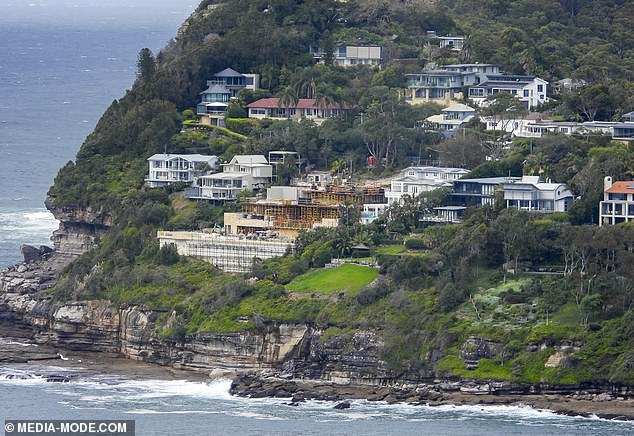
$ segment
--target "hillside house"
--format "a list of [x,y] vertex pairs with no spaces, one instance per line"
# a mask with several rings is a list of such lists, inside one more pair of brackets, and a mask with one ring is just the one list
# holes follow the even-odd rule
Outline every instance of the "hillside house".
[[338,103],[320,104],[314,99],[299,99],[294,103],[287,105],[280,104],[280,98],[264,98],[251,103],[246,106],[249,112],[249,117],[261,119],[265,118],[276,119],[292,119],[298,121],[303,118],[312,120],[318,124],[329,118],[345,118],[349,110],[347,105]]
[[218,125],[224,125],[224,115],[231,99],[236,97],[239,92],[243,89],[248,89],[255,90],[259,88],[259,75],[255,74],[242,74],[230,68],[228,68],[213,75],[211,79],[207,81],[208,88],[200,94],[201,100],[197,107],[197,115],[201,116],[201,122],[205,124]]
[[406,195],[413,197],[425,192],[444,187],[451,187],[453,182],[468,173],[468,170],[460,168],[426,167],[413,166],[403,170],[400,177],[391,181],[390,188],[385,194],[388,204],[397,203],[402,204],[403,198]]
[[467,207],[472,206],[476,207],[493,206],[495,203],[495,196],[496,192],[502,189],[504,184],[522,180],[518,177],[491,177],[489,178],[483,178],[461,179],[453,181],[453,189],[449,196],[449,204],[456,206],[462,206]]
[[465,37],[461,36],[446,36],[442,37],[438,37],[439,45],[441,49],[445,48],[450,50],[459,52],[463,49]]
[[491,64],[469,63],[465,64],[455,64],[445,65],[441,68],[444,70],[453,72],[470,73],[476,73],[486,75],[495,75],[500,74],[500,64]]
[[514,119],[501,121],[490,117],[482,117],[481,121],[485,123],[487,130],[493,130],[504,131],[510,134],[514,137],[539,138],[549,134],[578,135],[613,135],[614,127],[623,123],[602,121],[582,122],[554,121],[551,119],[544,119],[544,114],[536,113],[529,113],[526,117],[519,119]]
[[496,64],[456,64],[447,65],[435,70],[424,70],[419,73],[406,74],[408,84],[404,94],[405,101],[414,104],[422,103],[431,101],[447,105],[454,104],[464,97],[463,90],[468,87],[468,98],[479,106],[485,105],[487,97],[498,92],[507,92],[517,97],[528,110],[548,101],[547,94],[548,82],[540,78],[533,76],[509,75],[500,73],[500,66]]
[[489,74],[478,85],[470,87],[468,93],[469,99],[479,106],[487,105],[486,98],[499,92],[507,92],[517,97],[525,108],[530,110],[548,101],[547,94],[548,82],[540,78],[533,76],[528,76],[497,74]]
[[442,110],[442,114],[429,116],[425,121],[434,129],[446,131],[456,131],[461,125],[466,123],[474,117],[476,113],[476,110],[464,104],[454,104]]
[[567,212],[574,198],[571,192],[565,185],[560,183],[542,182],[539,176],[523,176],[521,179],[504,183],[503,188],[504,198],[507,208],[515,208],[523,210],[540,212],[544,213]]
[[[382,65],[385,59],[385,48],[380,46],[369,46],[347,45],[341,44],[334,49],[333,56],[333,63],[338,66],[347,67],[362,65],[378,66]],[[324,53],[320,47],[312,46],[308,49],[315,59],[319,62],[323,61]]]
[[622,119],[626,121],[622,123],[617,123],[613,125],[613,139],[623,141],[630,141],[634,140],[634,111],[622,115]]
[[463,73],[455,71],[439,70],[425,70],[419,73],[411,74],[406,74],[407,82],[407,88],[404,94],[405,101],[414,104],[418,104],[428,102],[435,102],[446,105],[455,104],[458,100],[463,98],[463,87],[465,83],[476,83],[476,73]]
[[613,225],[625,222],[634,222],[634,181],[621,181],[613,182],[611,177],[604,177],[604,199],[599,204],[599,225]]
[[198,178],[198,186],[196,191],[189,195],[193,199],[209,200],[219,202],[232,201],[236,199],[238,194],[247,190],[260,190],[272,181],[272,166],[267,162],[265,157],[261,155],[238,155],[233,157],[230,162],[222,165],[224,171],[204,176]]
[[178,182],[182,182],[189,185],[193,184],[196,178],[200,176],[205,172],[216,168],[218,164],[218,158],[214,156],[195,154],[156,154],[148,158],[149,170],[148,176],[145,180],[146,185],[151,188],[162,187]]

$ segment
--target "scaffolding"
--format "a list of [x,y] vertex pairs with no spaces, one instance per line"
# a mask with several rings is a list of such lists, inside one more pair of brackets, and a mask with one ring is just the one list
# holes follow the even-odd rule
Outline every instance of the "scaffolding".
[[339,219],[342,214],[339,205],[326,205],[310,203],[292,202],[270,202],[256,201],[242,203],[242,211],[247,214],[263,216],[273,222],[274,229],[306,230],[310,229],[326,220]]
[[280,238],[265,238],[254,236],[225,236],[212,233],[200,232],[177,232],[159,231],[157,235],[161,247],[171,244],[175,245],[180,255],[195,257],[210,263],[227,272],[235,272],[242,273],[251,271],[254,259],[267,259],[284,255],[288,252],[294,252],[295,245],[293,240]]

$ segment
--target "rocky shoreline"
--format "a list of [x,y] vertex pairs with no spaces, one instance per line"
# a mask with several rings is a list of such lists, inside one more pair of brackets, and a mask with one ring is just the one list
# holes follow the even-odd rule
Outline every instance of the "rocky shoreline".
[[[468,387],[472,389],[478,385],[468,381],[447,382],[413,386],[384,386],[344,385],[316,380],[296,380],[251,373],[239,373],[231,370],[193,371],[140,362],[120,357],[105,356],[101,353],[87,352],[77,352],[49,347],[26,347],[24,343],[18,344],[21,338],[6,338],[7,330],[0,330],[0,336],[4,339],[0,344],[0,365],[34,365],[41,368],[46,364],[59,368],[80,370],[79,375],[86,377],[92,374],[114,374],[137,380],[186,380],[196,382],[208,382],[229,378],[233,379],[230,391],[232,395],[251,398],[277,398],[286,400],[285,405],[299,407],[308,400],[332,401],[333,408],[342,409],[354,408],[353,400],[363,400],[393,404],[405,404],[427,406],[508,406],[529,407],[568,416],[595,417],[609,420],[634,421],[634,400],[616,397],[605,393],[592,393],[585,391],[577,391],[571,394],[497,394],[465,392]],[[49,369],[41,369],[48,382],[73,382],[68,372],[56,372]],[[19,349],[13,353],[7,343]],[[25,354],[19,353],[26,348],[32,348]]]
[[[527,386],[506,382],[460,379],[437,379],[431,374],[412,380],[404,380],[391,372],[378,355],[383,342],[374,332],[358,330],[350,339],[332,338],[326,341],[321,340],[322,331],[314,326],[301,324],[289,325],[262,321],[256,332],[193,335],[182,341],[161,337],[155,321],[160,311],[139,307],[114,307],[107,301],[52,302],[40,292],[50,288],[70,258],[45,249],[25,249],[30,256],[27,261],[0,271],[0,337],[18,337],[33,342],[38,347],[29,347],[10,341],[0,341],[1,353],[0,364],[55,361],[55,365],[70,365],[79,360],[106,371],[129,371],[130,377],[176,377],[199,381],[226,378],[233,379],[231,394],[253,398],[272,397],[289,399],[288,405],[298,405],[309,399],[334,401],[342,409],[350,399],[428,405],[524,405],[568,415],[593,416],[609,419],[634,420],[634,396],[630,387],[597,384],[578,386]],[[480,338],[471,338],[465,345],[465,353],[487,353],[497,345]],[[61,360],[61,355],[71,356],[70,361]]]
[[528,406],[538,410],[548,410],[558,414],[570,416],[595,417],[611,420],[634,421],[634,399],[628,399],[603,392],[592,392],[577,390],[567,394],[557,393],[542,394],[522,393],[487,393],[482,389],[486,383],[464,380],[449,382],[440,381],[427,384],[377,387],[358,385],[340,385],[318,381],[296,380],[285,380],[275,377],[265,377],[250,375],[242,375],[234,379],[231,388],[232,395],[254,398],[270,397],[290,398],[289,405],[297,406],[307,400],[323,400],[336,402],[339,406],[353,399],[364,399],[370,401],[381,401],[390,404],[403,403],[417,405],[437,406],[446,405],[485,405]]

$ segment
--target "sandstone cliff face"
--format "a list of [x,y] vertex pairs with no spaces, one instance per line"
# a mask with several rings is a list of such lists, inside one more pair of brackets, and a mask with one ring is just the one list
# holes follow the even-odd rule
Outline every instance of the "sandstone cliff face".
[[[324,344],[320,341],[321,331],[305,324],[291,324],[265,323],[255,332],[192,335],[181,341],[162,337],[156,322],[162,312],[139,307],[114,307],[106,300],[59,303],[37,298],[35,292],[49,286],[49,282],[40,283],[36,270],[42,266],[38,264],[23,264],[17,267],[11,267],[0,272],[0,322],[6,326],[12,326],[28,332],[37,343],[78,351],[92,351],[121,355],[131,359],[185,369],[210,372],[214,370],[229,370],[233,372],[253,372],[283,375],[294,378],[317,379],[345,384],[354,382],[376,383],[386,372],[377,352],[383,344],[373,333],[360,331],[348,339],[333,338]],[[35,276],[30,280],[24,276]]]
[[75,207],[63,207],[59,208],[53,207],[53,199],[49,196],[45,202],[46,206],[60,223],[58,230],[54,231],[52,238],[57,256],[62,257],[67,257],[73,259],[86,252],[96,247],[97,238],[105,233],[112,225],[112,217],[109,213],[102,211],[95,211],[89,207],[85,208]]
[[[193,335],[179,341],[161,336],[156,320],[170,314],[141,307],[115,307],[108,301],[101,300],[60,303],[37,297],[38,292],[54,284],[55,270],[50,265],[53,260],[17,265],[0,271],[0,327],[19,331],[45,347],[39,347],[38,354],[30,357],[18,352],[12,354],[19,359],[41,359],[55,357],[55,348],[106,353],[141,361],[223,377],[233,377],[232,393],[254,397],[268,396],[293,397],[295,401],[305,397],[334,400],[352,397],[389,401],[430,402],[451,401],[452,395],[486,396],[542,394],[577,395],[581,387],[587,395],[609,394],[610,398],[630,397],[632,393],[629,387],[600,384],[583,386],[526,386],[513,383],[475,380],[437,380],[430,374],[410,377],[394,374],[380,358],[380,351],[384,345],[380,336],[370,331],[359,330],[342,336],[326,339],[321,330],[309,325],[262,322],[257,331],[237,333]],[[499,344],[483,338],[469,338],[461,351],[465,359],[496,354]]]

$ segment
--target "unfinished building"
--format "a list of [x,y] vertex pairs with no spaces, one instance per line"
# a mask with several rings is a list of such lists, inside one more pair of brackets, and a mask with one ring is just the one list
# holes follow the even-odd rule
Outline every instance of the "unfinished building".
[[313,229],[320,226],[331,227],[337,226],[342,215],[344,206],[362,206],[367,203],[376,204],[383,204],[387,202],[382,188],[374,188],[360,189],[353,187],[340,187],[331,186],[324,188],[274,187],[267,189],[267,199],[246,199],[241,202],[242,213],[225,213],[225,233],[230,234],[256,234],[267,231],[280,236],[294,238],[303,230]]
[[295,246],[293,240],[282,238],[270,238],[265,235],[255,236],[238,235],[228,236],[207,232],[167,231],[159,231],[157,235],[161,247],[171,244],[175,245],[180,255],[196,257],[210,263],[227,272],[245,273],[251,270],[254,259],[267,259],[284,255],[288,252],[293,252]]

